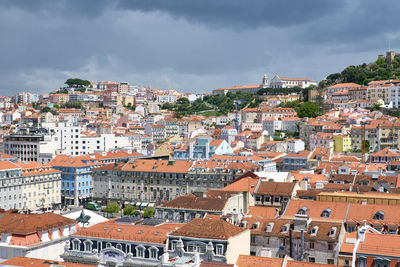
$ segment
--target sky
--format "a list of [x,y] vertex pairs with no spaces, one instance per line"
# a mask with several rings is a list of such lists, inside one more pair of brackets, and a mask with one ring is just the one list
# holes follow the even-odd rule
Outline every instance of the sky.
[[284,77],[300,77],[320,80],[332,73],[339,72],[349,65],[356,65],[376,60],[377,56],[390,49],[400,51],[400,30],[397,18],[400,11],[400,1],[396,0],[251,0],[158,0],[0,0],[0,95],[10,95],[24,91],[47,93],[64,86],[64,82],[71,77],[94,81],[111,80],[162,89],[176,89],[185,92],[209,92],[215,88],[239,85],[260,84],[265,73],[271,78],[276,75]]

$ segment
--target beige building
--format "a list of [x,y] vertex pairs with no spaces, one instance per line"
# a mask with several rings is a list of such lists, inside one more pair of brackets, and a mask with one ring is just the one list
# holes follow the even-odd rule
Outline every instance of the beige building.
[[197,252],[202,260],[218,263],[222,263],[235,264],[240,254],[241,255],[250,255],[250,230],[241,228],[218,218],[205,218],[198,218],[186,224],[179,229],[174,231],[168,235],[167,251],[171,256],[175,256],[179,255],[184,256],[190,256]]
[[118,92],[121,93],[128,93],[130,88],[130,84],[127,82],[121,82],[120,84],[119,82]]
[[0,190],[0,207],[6,210],[11,209],[35,210],[44,209],[51,209],[58,208],[61,203],[61,172],[36,162],[25,162],[14,163],[7,161],[2,161],[0,164],[0,174],[2,186]]

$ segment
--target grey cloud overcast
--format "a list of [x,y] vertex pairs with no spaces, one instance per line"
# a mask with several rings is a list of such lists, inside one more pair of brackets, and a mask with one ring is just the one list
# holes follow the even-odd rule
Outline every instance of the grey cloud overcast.
[[400,1],[347,0],[257,1],[217,0],[187,1],[183,0],[161,1],[121,0],[117,1],[97,0],[8,0],[0,0],[0,75],[1,81],[0,94],[9,95],[19,91],[48,92],[61,86],[68,77],[79,77],[95,81],[107,79],[164,89],[173,88],[189,92],[205,92],[218,87],[258,83],[263,74],[313,78],[319,80],[330,73],[340,71],[346,66],[375,60],[377,54],[386,51],[390,41],[392,49],[400,48],[400,31],[396,18],[400,10]]

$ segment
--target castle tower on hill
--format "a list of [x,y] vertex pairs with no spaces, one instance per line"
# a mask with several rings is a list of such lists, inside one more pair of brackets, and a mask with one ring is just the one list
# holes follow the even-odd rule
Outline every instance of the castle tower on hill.
[[268,88],[268,78],[267,74],[264,74],[262,82],[262,88]]
[[387,51],[386,54],[386,62],[390,64],[391,63],[392,63],[394,59],[396,54],[395,51]]

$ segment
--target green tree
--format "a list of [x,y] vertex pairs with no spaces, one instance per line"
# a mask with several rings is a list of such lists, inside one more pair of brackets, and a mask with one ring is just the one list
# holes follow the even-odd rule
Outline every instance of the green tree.
[[128,204],[123,210],[123,214],[127,216],[130,216],[135,215],[136,211],[136,209],[132,206],[134,205]]
[[91,84],[90,81],[86,80],[84,80],[77,78],[70,78],[66,80],[65,84],[66,84],[70,87],[78,87],[89,86]]
[[52,109],[51,108],[46,106],[47,107],[43,107],[40,111],[42,113],[52,112],[51,111]]
[[120,207],[118,203],[116,202],[111,202],[110,204],[109,202],[104,210],[106,213],[118,213],[120,211]]
[[151,208],[147,208],[143,210],[143,214],[144,218],[150,218],[154,217],[155,211],[155,209]]
[[320,107],[316,103],[312,102],[305,102],[296,109],[298,117],[302,118],[306,117],[310,118],[314,118],[322,114]]

